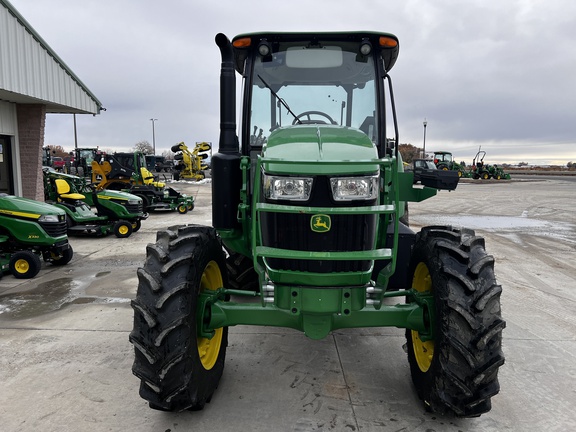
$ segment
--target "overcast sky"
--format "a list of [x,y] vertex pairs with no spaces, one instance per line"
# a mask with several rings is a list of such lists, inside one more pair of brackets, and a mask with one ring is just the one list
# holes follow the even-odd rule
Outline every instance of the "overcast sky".
[[[288,1],[222,0],[208,1],[182,0],[9,0],[21,14],[96,96],[107,110],[98,116],[77,115],[78,145],[123,151],[144,140],[152,142],[152,117],[154,121],[157,154],[181,141],[191,144],[200,141],[218,142],[219,114],[219,52],[213,38],[220,31],[231,37],[239,33],[261,31],[294,31],[371,30],[395,33],[400,39],[400,55],[392,72],[400,130],[400,142],[422,147],[423,121],[427,119],[426,150],[451,150],[457,159],[470,163],[480,145],[487,154],[485,163],[517,162],[565,164],[576,159],[576,2],[563,0],[345,0],[292,0]],[[72,115],[47,114],[45,142],[72,150],[74,146]]]

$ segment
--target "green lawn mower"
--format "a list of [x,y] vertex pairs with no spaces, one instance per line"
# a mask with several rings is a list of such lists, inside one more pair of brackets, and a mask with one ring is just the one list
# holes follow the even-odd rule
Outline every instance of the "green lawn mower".
[[[133,302],[134,324],[130,339],[136,351],[132,371],[140,380],[140,394],[154,409],[174,411],[201,409],[213,396],[223,372],[230,326],[241,325],[275,326],[296,329],[312,339],[323,339],[336,329],[367,327],[396,327],[405,329],[407,357],[413,385],[428,411],[474,417],[491,410],[491,398],[499,392],[498,371],[504,360],[501,345],[505,321],[501,318],[500,297],[502,289],[494,275],[494,258],[485,252],[485,240],[469,229],[444,226],[426,226],[417,233],[400,220],[407,202],[419,202],[434,196],[439,189],[454,190],[459,176],[439,177],[436,169],[414,186],[412,172],[404,172],[398,148],[399,139],[392,83],[389,74],[399,55],[399,41],[393,34],[374,32],[344,32],[340,33],[257,33],[238,35],[231,41],[221,33],[215,37],[221,53],[219,151],[212,158],[212,226],[188,225],[172,226],[158,233],[156,243],[148,245],[144,266],[138,270],[139,285]],[[236,129],[236,72],[243,78],[242,117],[238,135]],[[394,374],[393,362],[379,358],[377,373]]]
[[66,216],[64,211],[48,204],[28,199],[1,193],[0,201],[0,278],[4,272],[8,271],[15,277],[21,279],[32,278],[37,275],[41,268],[41,259],[57,266],[68,264],[73,256],[73,251],[66,234]]
[[[100,236],[107,235],[112,232],[119,238],[126,238],[140,229],[142,220],[147,218],[148,214],[143,212],[143,206],[142,199],[134,195],[125,192],[108,190],[97,191],[84,183],[84,178],[52,172],[45,170],[44,175],[45,194],[49,203],[65,211],[69,235],[89,235]],[[96,214],[90,207],[96,207]]]

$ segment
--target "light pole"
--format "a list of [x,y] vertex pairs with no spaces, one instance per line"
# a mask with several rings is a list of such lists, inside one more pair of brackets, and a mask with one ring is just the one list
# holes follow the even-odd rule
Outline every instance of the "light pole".
[[427,124],[426,117],[423,122],[424,131],[423,140],[423,158],[426,159],[426,130]]
[[153,155],[157,154],[156,153],[155,148],[155,121],[159,120],[157,119],[151,118],[150,121],[152,122],[152,126],[153,144]]

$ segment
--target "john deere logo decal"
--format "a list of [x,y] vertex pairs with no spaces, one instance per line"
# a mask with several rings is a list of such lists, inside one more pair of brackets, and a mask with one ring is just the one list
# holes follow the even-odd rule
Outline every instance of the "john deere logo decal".
[[310,223],[312,232],[322,233],[330,231],[331,227],[331,219],[329,215],[319,214],[312,216]]

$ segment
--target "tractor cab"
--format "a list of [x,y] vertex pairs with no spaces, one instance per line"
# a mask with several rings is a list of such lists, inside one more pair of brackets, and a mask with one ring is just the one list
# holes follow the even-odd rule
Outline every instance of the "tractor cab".
[[[262,35],[242,35],[234,38],[236,68],[243,70],[247,88],[244,98],[244,105],[250,114],[244,117],[242,142],[244,151],[249,147],[261,147],[268,142],[271,134],[276,131],[285,136],[282,131],[298,125],[301,131],[318,130],[328,134],[346,127],[360,132],[375,145],[384,142],[384,120],[383,106],[379,102],[383,97],[383,74],[393,66],[399,43],[392,35],[353,35],[339,40],[333,35],[307,37],[303,35]],[[374,56],[374,51],[379,51],[380,55]]]
[[[385,230],[400,203],[391,204],[397,197],[398,188],[383,187],[385,176],[389,177],[402,166],[394,143],[398,142],[396,121],[391,122],[393,139],[386,139],[386,93],[389,97],[388,114],[394,116],[391,85],[387,73],[394,66],[399,50],[397,37],[384,33],[272,33],[242,34],[230,41],[223,35],[218,35],[216,40],[223,54],[220,151],[212,159],[213,195],[213,224],[219,230],[227,246],[247,256],[252,256],[250,236],[252,222],[264,230],[257,237],[270,247],[317,250],[319,244],[331,244],[337,251],[342,247],[333,241],[323,242],[334,233],[313,236],[306,246],[288,243],[308,238],[308,233],[295,233],[288,230],[311,225],[309,220],[314,214],[289,215],[263,209],[268,205],[287,205],[305,207],[352,207],[390,204],[388,215],[367,214],[351,216],[335,215],[334,221],[343,221],[342,230],[349,226],[365,227],[366,232],[357,232],[355,250],[373,249],[376,229]],[[242,118],[238,137],[235,128],[235,71],[243,77]],[[281,225],[286,234],[280,236],[271,234]],[[341,266],[337,263],[323,267],[325,272]],[[231,209],[240,206],[240,219]],[[251,213],[257,207],[263,212]],[[243,185],[242,192],[237,185]]]
[[452,153],[448,152],[438,151],[434,153],[434,163],[437,167],[442,164],[445,165],[450,165],[453,161],[453,157]]

